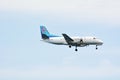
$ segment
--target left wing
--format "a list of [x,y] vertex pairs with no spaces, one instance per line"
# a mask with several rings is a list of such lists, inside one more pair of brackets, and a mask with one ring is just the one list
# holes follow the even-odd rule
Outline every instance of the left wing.
[[75,41],[66,34],[62,34],[68,44],[72,44],[72,42]]

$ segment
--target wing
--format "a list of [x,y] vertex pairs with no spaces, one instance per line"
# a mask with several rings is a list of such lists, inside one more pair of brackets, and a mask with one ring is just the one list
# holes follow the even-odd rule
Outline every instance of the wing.
[[72,43],[74,40],[70,38],[67,34],[62,34],[64,38],[68,44],[72,44]]

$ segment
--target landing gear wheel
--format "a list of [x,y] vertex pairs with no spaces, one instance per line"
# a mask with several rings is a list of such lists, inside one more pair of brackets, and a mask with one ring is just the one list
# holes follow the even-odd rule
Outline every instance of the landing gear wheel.
[[69,48],[71,48],[71,45],[69,45]]
[[75,49],[75,51],[78,51],[78,49]]
[[75,49],[75,51],[78,51],[77,46],[76,44]]

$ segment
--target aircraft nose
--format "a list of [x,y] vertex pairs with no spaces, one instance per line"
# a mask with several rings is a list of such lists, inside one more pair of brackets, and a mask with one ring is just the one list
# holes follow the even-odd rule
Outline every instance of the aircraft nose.
[[102,40],[101,40],[99,40],[99,44],[101,44],[102,46],[103,42]]

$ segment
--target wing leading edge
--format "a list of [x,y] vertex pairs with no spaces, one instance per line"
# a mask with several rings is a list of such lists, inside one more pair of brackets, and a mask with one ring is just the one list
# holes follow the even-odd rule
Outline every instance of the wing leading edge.
[[64,34],[62,34],[68,44],[71,44],[74,40],[68,36],[69,35],[62,33]]

